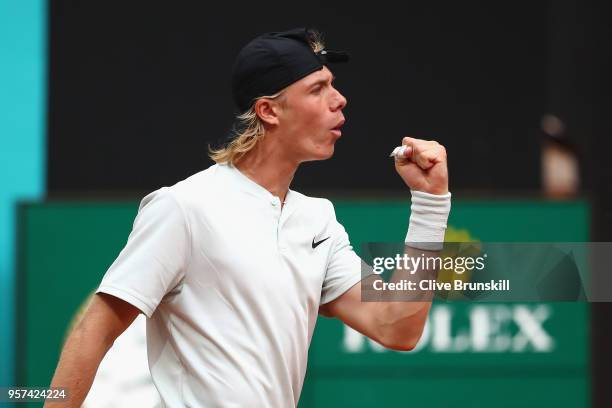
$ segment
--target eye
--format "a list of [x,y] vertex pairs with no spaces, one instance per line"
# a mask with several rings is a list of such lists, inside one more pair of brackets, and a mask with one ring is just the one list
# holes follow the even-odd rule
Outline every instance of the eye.
[[311,92],[314,94],[316,94],[320,93],[320,92],[322,88],[320,85],[318,85],[314,87]]

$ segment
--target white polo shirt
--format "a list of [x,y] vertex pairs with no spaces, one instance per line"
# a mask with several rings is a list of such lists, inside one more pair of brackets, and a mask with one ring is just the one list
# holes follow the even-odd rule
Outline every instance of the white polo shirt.
[[290,190],[282,209],[278,198],[231,166],[222,164],[212,166],[170,187],[164,187],[146,196],[142,201],[126,246],[106,273],[98,290],[118,297],[134,305],[147,315],[147,345],[149,365],[153,380],[165,405],[169,407],[245,407],[288,407],[297,405],[306,371],[308,350],[320,305],[332,301],[361,280],[361,261],[352,248],[344,228],[337,222],[332,203],[326,199],[312,198]]

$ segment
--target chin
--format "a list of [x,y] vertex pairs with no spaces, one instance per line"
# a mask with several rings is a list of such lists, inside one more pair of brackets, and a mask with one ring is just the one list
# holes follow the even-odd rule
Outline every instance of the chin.
[[326,155],[325,159],[328,159],[332,157],[334,153],[335,149],[332,147],[329,152],[327,156]]
[[317,161],[329,159],[333,156],[335,149],[335,141],[327,140],[322,143],[314,143],[308,146],[303,146],[307,148],[303,150],[304,155],[306,159],[302,161]]
[[325,151],[316,151],[318,152],[312,154],[308,159],[304,160],[305,161],[317,161],[326,160],[332,157],[334,153],[334,149],[332,146],[332,148]]
[[320,157],[316,160],[325,160],[330,158],[333,156],[335,149],[334,150],[334,145],[333,145],[325,151],[321,152]]

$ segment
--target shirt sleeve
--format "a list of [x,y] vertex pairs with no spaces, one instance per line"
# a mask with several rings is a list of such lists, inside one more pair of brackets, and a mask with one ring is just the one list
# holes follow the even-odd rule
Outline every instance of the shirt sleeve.
[[333,205],[329,202],[331,209],[331,215],[328,230],[332,240],[332,246],[330,255],[323,284],[320,304],[328,303],[336,299],[357,283],[361,281],[362,277],[362,266],[365,274],[368,274],[368,267],[354,251],[345,228],[337,221]]
[[166,294],[173,290],[182,281],[190,253],[191,246],[189,229],[182,209],[168,188],[164,187],[148,195],[142,200],[126,245],[104,276],[96,293],[106,293],[117,297],[135,306],[150,318],[155,310]]

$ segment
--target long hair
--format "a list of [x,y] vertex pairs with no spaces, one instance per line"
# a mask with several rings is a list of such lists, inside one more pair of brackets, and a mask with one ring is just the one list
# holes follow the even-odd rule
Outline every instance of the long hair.
[[[284,93],[284,89],[273,95],[259,97],[254,100],[250,108],[245,112],[237,115],[232,137],[226,144],[219,148],[215,149],[209,146],[209,157],[217,163],[228,163],[232,164],[254,148],[257,144],[265,135],[265,131],[264,122],[260,119],[255,110],[255,103],[260,99],[278,99],[282,97]],[[324,49],[324,43],[321,34],[316,31],[310,31],[311,36],[309,40],[310,45],[314,52],[317,53]]]

